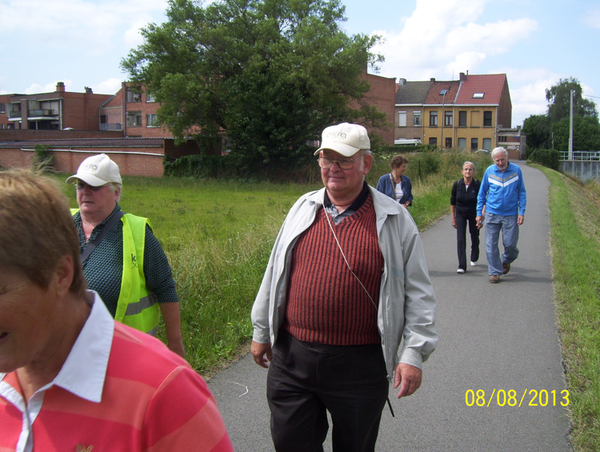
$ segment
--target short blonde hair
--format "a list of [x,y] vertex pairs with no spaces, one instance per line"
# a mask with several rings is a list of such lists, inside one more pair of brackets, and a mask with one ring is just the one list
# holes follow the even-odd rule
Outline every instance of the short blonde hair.
[[73,219],[71,215],[67,198],[54,180],[37,172],[19,169],[0,172],[0,268],[10,268],[21,273],[42,289],[47,289],[59,260],[68,254],[72,257],[74,265],[74,275],[69,291],[83,297],[86,285],[80,262],[79,240]]

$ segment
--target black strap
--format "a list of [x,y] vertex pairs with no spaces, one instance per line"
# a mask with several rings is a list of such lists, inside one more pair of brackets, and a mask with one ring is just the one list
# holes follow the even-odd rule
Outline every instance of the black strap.
[[94,250],[98,244],[100,244],[107,234],[116,224],[121,218],[124,214],[123,210],[116,212],[104,226],[101,232],[97,235],[95,239],[89,242],[81,254],[81,262],[83,263],[89,256]]

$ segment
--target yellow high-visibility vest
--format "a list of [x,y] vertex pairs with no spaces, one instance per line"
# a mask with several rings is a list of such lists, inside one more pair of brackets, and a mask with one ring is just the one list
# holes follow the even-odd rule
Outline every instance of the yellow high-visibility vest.
[[[155,336],[159,322],[159,308],[156,296],[147,289],[144,271],[144,253],[146,224],[151,226],[148,219],[127,213],[120,218],[123,225],[123,267],[121,287],[115,315],[115,320],[139,330]],[[72,214],[76,213],[79,209],[72,209]]]

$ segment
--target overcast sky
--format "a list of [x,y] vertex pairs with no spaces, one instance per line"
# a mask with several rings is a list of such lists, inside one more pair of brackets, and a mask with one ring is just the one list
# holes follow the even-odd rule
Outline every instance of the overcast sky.
[[[565,78],[574,77],[579,80],[588,99],[600,105],[600,3],[596,0],[369,0],[340,0],[346,7],[347,21],[342,25],[348,34],[377,34],[385,39],[384,44],[374,50],[384,55],[386,60],[380,67],[379,75],[416,81],[429,80],[457,80],[461,71],[476,74],[507,73],[513,109],[512,126],[521,125],[529,115],[546,113],[545,90]],[[120,60],[142,41],[138,29],[150,22],[161,23],[166,20],[167,1],[160,0],[0,0],[0,93],[33,93],[54,91],[57,81],[63,81],[68,91],[82,92],[87,85],[96,93],[111,94],[116,92],[126,77],[120,68]]]

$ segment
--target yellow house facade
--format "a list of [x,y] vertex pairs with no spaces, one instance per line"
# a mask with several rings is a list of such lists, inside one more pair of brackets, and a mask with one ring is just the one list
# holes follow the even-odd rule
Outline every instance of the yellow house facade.
[[[422,96],[422,104],[418,105],[413,95],[412,104],[403,104],[397,101],[410,97],[406,93],[396,96],[398,117],[396,124],[396,143],[409,138],[415,138],[419,131],[413,125],[403,128],[400,122],[402,111],[420,110],[421,120],[420,136],[423,144],[435,145],[442,149],[458,148],[473,151],[480,149],[490,150],[499,145],[498,130],[511,127],[512,106],[507,81],[505,74],[471,75],[461,73],[458,81],[437,81],[433,78],[428,82],[405,82],[403,86],[410,85],[408,91],[417,91],[417,84],[428,83],[427,95]],[[402,91],[404,87],[398,86],[398,92]]]

